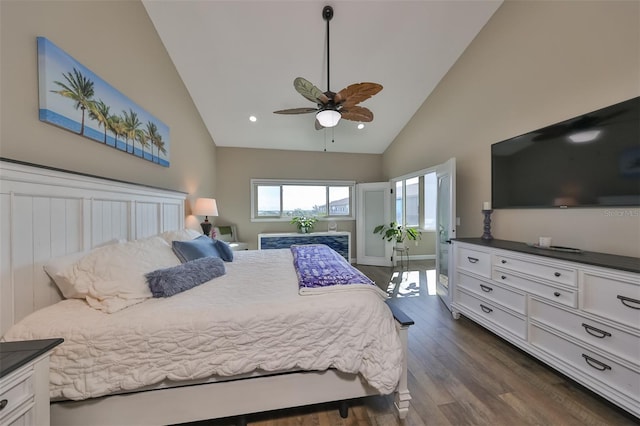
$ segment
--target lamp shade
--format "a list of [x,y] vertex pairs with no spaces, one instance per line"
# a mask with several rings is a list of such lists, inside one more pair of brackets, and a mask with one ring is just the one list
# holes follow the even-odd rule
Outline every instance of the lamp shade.
[[212,198],[198,198],[195,203],[192,209],[192,214],[200,216],[218,216],[218,212],[216,200]]
[[320,111],[316,114],[316,118],[321,125],[328,128],[333,127],[337,125],[341,117],[341,113],[339,111],[332,109],[326,109]]

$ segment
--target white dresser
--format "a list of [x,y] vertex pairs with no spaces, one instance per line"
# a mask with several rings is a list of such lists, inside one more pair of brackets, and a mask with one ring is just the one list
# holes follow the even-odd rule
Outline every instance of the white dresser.
[[64,339],[46,339],[29,341],[0,343],[0,426],[27,426],[31,425],[46,426],[50,424],[49,392],[49,356],[54,347],[62,343]]
[[572,253],[538,249],[518,242],[462,238],[454,241],[453,267],[454,273],[452,311],[455,319],[461,314],[471,319],[636,416],[640,417],[640,259],[589,252]]

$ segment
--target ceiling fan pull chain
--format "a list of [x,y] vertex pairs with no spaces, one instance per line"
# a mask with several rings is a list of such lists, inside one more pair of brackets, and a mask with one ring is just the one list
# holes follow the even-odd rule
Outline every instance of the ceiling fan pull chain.
[[326,147],[327,143],[327,133],[325,130],[324,135],[324,152],[326,152],[327,151]]

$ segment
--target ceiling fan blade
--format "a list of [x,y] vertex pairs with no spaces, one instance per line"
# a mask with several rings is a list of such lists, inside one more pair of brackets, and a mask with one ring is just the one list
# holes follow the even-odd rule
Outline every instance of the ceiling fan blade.
[[361,122],[371,122],[373,119],[373,113],[368,109],[364,107],[356,106],[347,108],[343,108],[340,110],[342,117],[340,118],[347,120]]
[[336,94],[334,98],[334,102],[339,105],[341,104],[345,107],[351,107],[371,97],[381,91],[383,87],[382,85],[376,83],[366,82],[349,85]]
[[307,80],[301,77],[297,77],[294,81],[294,88],[303,96],[307,99],[317,104],[326,104],[329,100],[325,94],[317,87]]
[[297,108],[289,109],[274,111],[274,113],[279,114],[303,114],[316,112],[319,110],[316,108],[310,108],[304,107],[302,108]]

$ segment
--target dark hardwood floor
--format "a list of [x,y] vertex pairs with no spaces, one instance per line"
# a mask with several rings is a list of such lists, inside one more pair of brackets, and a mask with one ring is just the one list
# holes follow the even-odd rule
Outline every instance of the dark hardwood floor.
[[[345,420],[339,416],[337,403],[326,404],[247,415],[246,420],[249,425],[272,426],[307,425],[328,426],[353,425],[493,425],[515,426],[520,425],[623,425],[640,424],[640,420],[621,410],[464,317],[454,320],[447,309],[435,294],[435,274],[432,261],[410,261],[410,272],[399,273],[397,269],[355,265],[392,295],[395,303],[416,322],[410,329],[408,362],[411,405],[407,419],[401,423],[393,409],[393,396],[377,396],[350,401],[349,417]],[[237,419],[229,418],[193,423],[197,425],[223,426],[236,424]]]

